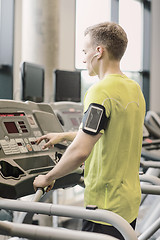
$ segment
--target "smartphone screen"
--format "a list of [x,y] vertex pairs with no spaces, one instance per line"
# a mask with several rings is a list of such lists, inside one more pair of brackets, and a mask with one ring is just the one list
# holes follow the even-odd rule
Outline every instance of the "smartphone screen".
[[102,116],[103,112],[103,109],[100,108],[95,106],[91,106],[91,108],[89,110],[88,116],[86,120],[86,122],[84,128],[85,129],[93,132],[97,132]]

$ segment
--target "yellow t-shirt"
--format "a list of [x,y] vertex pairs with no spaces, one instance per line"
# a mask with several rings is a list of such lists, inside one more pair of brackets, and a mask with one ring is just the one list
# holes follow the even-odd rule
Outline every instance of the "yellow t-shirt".
[[95,145],[89,157],[85,162],[85,175],[84,173],[85,189],[84,198],[85,206],[90,205],[96,205],[100,209],[107,209],[120,215],[130,223],[137,217],[141,198],[141,191],[139,177],[139,168],[140,162],[143,131],[143,127],[145,112],[145,101],[139,85],[135,81],[131,80],[124,75],[110,74],[105,77],[105,78],[94,85],[87,91],[84,102],[84,111],[86,111],[91,103],[97,103],[103,105],[106,110],[106,114],[109,120],[106,130],[102,131],[102,135],[98,142]]

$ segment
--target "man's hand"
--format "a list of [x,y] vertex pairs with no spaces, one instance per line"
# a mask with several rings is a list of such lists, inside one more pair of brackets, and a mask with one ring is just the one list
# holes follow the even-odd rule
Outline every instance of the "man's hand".
[[53,147],[54,145],[55,144],[56,144],[63,141],[64,139],[64,134],[62,133],[49,133],[45,135],[44,135],[37,139],[37,144],[39,144],[42,140],[46,140],[46,144],[44,144],[43,149]]
[[55,180],[54,180],[51,182],[48,181],[46,175],[40,175],[36,177],[33,183],[33,184],[35,191],[39,188],[46,188],[46,192],[50,191],[53,187],[55,182]]
[[44,144],[43,149],[48,148],[50,148],[54,146],[54,144],[56,144],[62,142],[66,140],[69,141],[73,141],[73,140],[75,137],[77,133],[75,132],[64,132],[60,133],[49,133],[45,135],[44,135],[37,139],[37,144],[38,144],[43,140],[47,141],[46,142],[46,144]]

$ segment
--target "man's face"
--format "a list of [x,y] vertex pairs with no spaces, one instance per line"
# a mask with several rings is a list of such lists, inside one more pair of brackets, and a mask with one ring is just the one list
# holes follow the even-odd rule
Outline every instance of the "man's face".
[[93,48],[90,36],[89,35],[88,33],[84,38],[84,45],[83,50],[84,56],[83,63],[87,64],[86,65],[86,67],[90,76],[94,76],[97,75],[96,70],[96,64],[97,62],[95,58],[97,57],[95,56],[94,56],[96,52],[96,50],[97,49]]

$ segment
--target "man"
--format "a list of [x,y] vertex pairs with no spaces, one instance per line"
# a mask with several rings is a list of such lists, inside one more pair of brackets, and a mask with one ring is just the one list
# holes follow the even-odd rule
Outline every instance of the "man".
[[[84,200],[85,206],[90,205],[95,205],[101,209],[106,209],[114,212],[126,219],[135,229],[135,225],[140,203],[141,195],[139,176],[139,168],[141,152],[143,129],[143,125],[145,113],[145,103],[143,95],[138,84],[123,74],[120,69],[120,61],[126,49],[128,40],[125,32],[117,23],[107,22],[87,28],[85,32],[83,51],[85,55],[84,59],[90,76],[98,75],[100,81],[92,86],[86,93],[84,101],[84,116],[78,133],[63,133],[59,134],[51,133],[41,137],[38,141],[38,143],[45,138],[48,142],[43,146],[45,148],[64,140],[74,140],[66,151],[57,165],[48,173],[37,177],[34,182],[34,188],[49,186],[48,191],[52,188],[54,180],[68,174],[77,168],[85,161],[85,170],[84,175],[85,187]],[[83,230],[103,233],[123,239],[120,233],[112,226],[88,221],[83,221]]]

